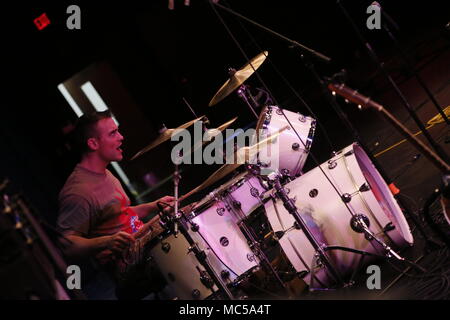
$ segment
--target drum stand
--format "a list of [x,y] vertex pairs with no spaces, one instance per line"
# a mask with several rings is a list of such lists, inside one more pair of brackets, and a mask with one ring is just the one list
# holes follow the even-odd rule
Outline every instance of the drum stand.
[[333,278],[337,281],[339,285],[343,285],[344,283],[337,269],[326,254],[323,246],[318,243],[314,236],[309,230],[306,223],[300,215],[292,199],[288,197],[287,192],[281,184],[280,180],[280,176],[277,172],[268,177],[272,180],[272,181],[277,194],[282,201],[284,206],[289,213],[293,216],[296,222],[303,232],[313,247],[320,260],[325,266]]
[[[238,214],[236,215],[240,222],[237,223],[237,224],[248,240],[250,248],[253,252],[258,258],[274,277],[281,287],[286,291],[288,291],[283,281],[273,267],[267,257],[261,249],[260,243],[256,240],[254,235],[248,227],[245,222],[243,217]],[[229,205],[233,208],[240,210],[240,206],[233,203]]]
[[[180,231],[190,245],[189,252],[194,253],[195,257],[204,268],[208,276],[204,274],[199,270],[201,282],[214,293],[213,284],[214,283],[222,293],[224,298],[227,300],[232,300],[233,296],[232,294],[211,266],[204,251],[200,249],[189,233],[185,224],[180,222],[182,215],[178,209],[179,202],[178,192],[179,182],[181,178],[178,168],[178,163],[175,164],[174,179],[174,195],[175,199],[174,208],[174,217],[170,219],[172,223],[173,227],[171,231],[175,238]],[[192,227],[191,228],[194,232],[198,231],[198,227],[191,223]]]

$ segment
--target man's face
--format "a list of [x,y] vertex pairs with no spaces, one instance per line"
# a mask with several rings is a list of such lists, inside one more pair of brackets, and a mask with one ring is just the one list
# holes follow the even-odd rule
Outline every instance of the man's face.
[[124,138],[120,133],[116,124],[112,118],[107,118],[101,120],[97,122],[97,132],[98,136],[97,140],[98,144],[98,148],[97,151],[101,159],[102,159],[106,162],[119,161],[123,159],[122,150],[120,147]]

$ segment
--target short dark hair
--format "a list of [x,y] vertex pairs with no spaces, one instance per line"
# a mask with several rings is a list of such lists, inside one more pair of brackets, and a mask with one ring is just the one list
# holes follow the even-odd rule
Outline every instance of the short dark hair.
[[87,144],[87,139],[97,136],[96,125],[100,120],[110,118],[113,116],[109,110],[105,110],[100,112],[98,111],[87,113],[81,116],[77,121],[71,135],[73,136],[71,138],[74,149],[81,155],[86,153],[90,150]]

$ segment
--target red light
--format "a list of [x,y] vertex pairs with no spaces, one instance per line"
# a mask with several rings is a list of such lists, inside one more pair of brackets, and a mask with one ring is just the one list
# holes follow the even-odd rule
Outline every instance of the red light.
[[38,30],[42,30],[43,29],[50,24],[50,21],[47,16],[46,13],[43,13],[42,15],[35,19],[34,20],[35,25],[37,26]]

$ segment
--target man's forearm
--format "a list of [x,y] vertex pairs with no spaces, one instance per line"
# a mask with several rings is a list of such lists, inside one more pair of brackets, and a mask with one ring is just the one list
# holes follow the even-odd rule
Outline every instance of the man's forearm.
[[146,217],[152,213],[157,211],[158,209],[156,202],[150,202],[148,203],[142,204],[135,206],[130,207],[138,216],[141,219]]
[[90,239],[75,235],[67,235],[65,238],[72,242],[67,246],[65,250],[64,249],[66,255],[71,258],[76,259],[84,258],[96,255],[98,253],[108,248],[108,244],[110,240],[110,236],[104,236]]

